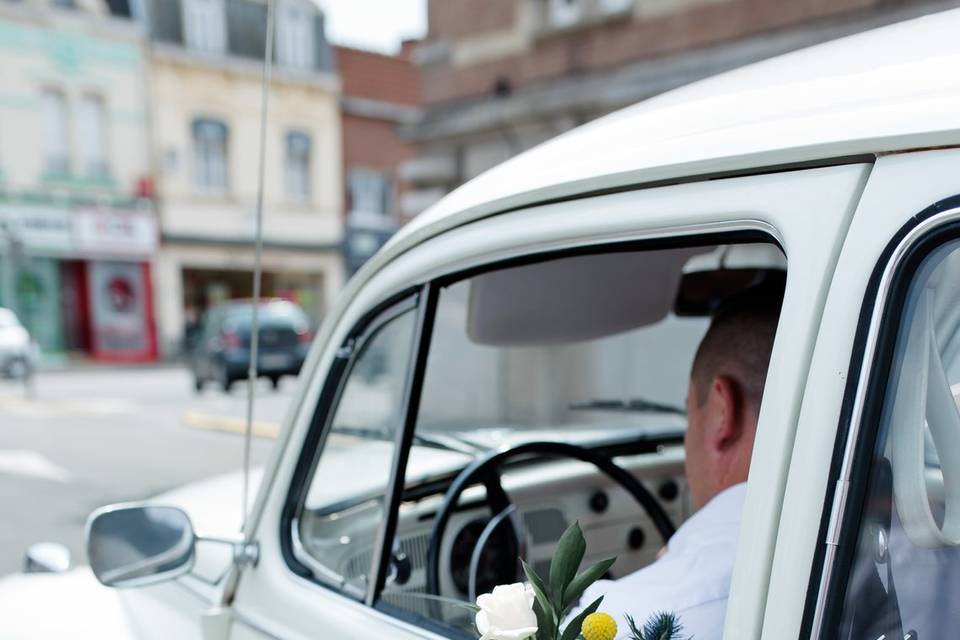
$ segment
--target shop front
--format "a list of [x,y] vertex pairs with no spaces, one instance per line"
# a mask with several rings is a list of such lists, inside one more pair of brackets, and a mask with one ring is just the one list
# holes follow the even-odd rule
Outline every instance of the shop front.
[[150,207],[58,207],[45,205],[0,203],[0,305],[13,309],[36,341],[45,361],[58,360],[67,355],[79,355],[105,361],[151,361],[157,357],[150,261],[157,244],[156,220]]

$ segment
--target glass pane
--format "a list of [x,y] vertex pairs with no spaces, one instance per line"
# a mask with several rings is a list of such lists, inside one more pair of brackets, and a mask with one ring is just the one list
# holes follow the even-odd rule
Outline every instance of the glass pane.
[[106,139],[104,105],[102,100],[99,96],[87,95],[81,98],[78,106],[77,119],[77,135],[80,145],[79,151],[82,161],[82,168],[86,175],[94,177],[99,177],[107,174],[106,152]]
[[224,123],[216,120],[201,118],[194,121],[192,126],[194,142],[194,184],[202,191],[217,193],[223,191],[227,184],[227,128]]
[[384,498],[395,448],[394,444],[402,419],[402,404],[413,339],[416,314],[411,309],[389,321],[364,343],[350,370],[335,412],[331,429],[309,487],[307,498],[299,523],[300,540],[307,555],[307,563],[315,572],[316,578],[332,584],[358,599],[365,594],[377,536],[383,520]]
[[[682,472],[687,393],[692,359],[709,324],[709,311],[736,292],[769,279],[782,283],[786,260],[776,248],[760,244],[615,252],[567,257],[480,274],[441,289],[413,443],[410,452],[394,547],[401,559],[381,596],[386,603],[471,632],[472,615],[448,600],[468,601],[502,583],[516,581],[518,555],[545,576],[557,541],[568,524],[580,519],[588,536],[588,563],[618,555],[610,577],[622,578],[650,564],[662,542],[649,519],[635,501],[586,463],[540,456],[522,460],[497,472],[519,525],[489,529],[494,513],[481,484],[466,489],[445,530],[439,557],[436,589],[427,582],[428,551],[438,508],[453,477],[480,458],[524,443],[541,441],[607,448],[629,469],[646,465],[643,478],[658,487],[669,479],[675,493],[665,505],[677,525],[691,513]],[[651,474],[649,464],[651,451],[667,450],[678,466]],[[606,486],[618,506],[590,508],[592,494]],[[740,256],[764,258],[764,268],[727,268]],[[627,548],[631,536],[648,538]],[[522,532],[519,541],[510,530]]]
[[956,405],[960,380],[960,244],[952,243],[929,256],[915,275],[905,306],[885,395],[875,401],[884,403],[876,449],[872,459],[869,492],[860,523],[857,547],[850,573],[838,637],[848,639],[890,637],[902,638],[912,631],[921,639],[955,637],[960,618],[955,602],[960,601],[960,437],[960,414]]
[[43,137],[43,146],[45,158],[45,168],[48,173],[60,175],[68,173],[69,169],[69,156],[67,142],[66,104],[63,94],[54,90],[46,90],[42,93],[41,108],[41,114]]
[[349,184],[352,212],[382,214],[388,212],[390,182],[386,175],[370,170],[357,170],[350,171]]
[[311,143],[309,135],[301,132],[291,132],[287,134],[286,187],[287,195],[293,202],[305,202],[310,194],[310,155]]

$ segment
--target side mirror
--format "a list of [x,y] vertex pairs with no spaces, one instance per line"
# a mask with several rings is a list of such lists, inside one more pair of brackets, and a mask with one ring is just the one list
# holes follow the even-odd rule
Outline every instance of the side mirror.
[[96,577],[104,585],[114,587],[138,587],[166,581],[189,572],[194,563],[196,538],[190,519],[184,511],[176,507],[148,505],[115,505],[96,510],[88,519],[86,535],[89,562]]

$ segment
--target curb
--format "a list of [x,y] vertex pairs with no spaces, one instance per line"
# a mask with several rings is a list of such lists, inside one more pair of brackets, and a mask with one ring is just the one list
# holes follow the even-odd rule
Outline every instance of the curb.
[[[187,411],[184,415],[184,424],[189,428],[244,435],[246,431],[246,421],[240,418],[207,414],[195,411]],[[252,436],[267,439],[276,439],[279,431],[280,425],[274,422],[254,421],[252,425]]]

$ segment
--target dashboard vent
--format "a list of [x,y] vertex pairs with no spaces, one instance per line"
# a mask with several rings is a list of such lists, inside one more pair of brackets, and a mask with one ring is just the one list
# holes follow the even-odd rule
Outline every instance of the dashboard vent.
[[523,512],[524,524],[531,537],[533,544],[552,543],[558,541],[567,527],[567,522],[561,510],[554,508]]
[[367,550],[349,558],[346,564],[346,568],[343,572],[344,577],[348,580],[365,577],[369,574],[372,560],[372,550]]
[[430,537],[430,534],[422,534],[400,539],[400,548],[409,558],[414,568],[425,567]]

